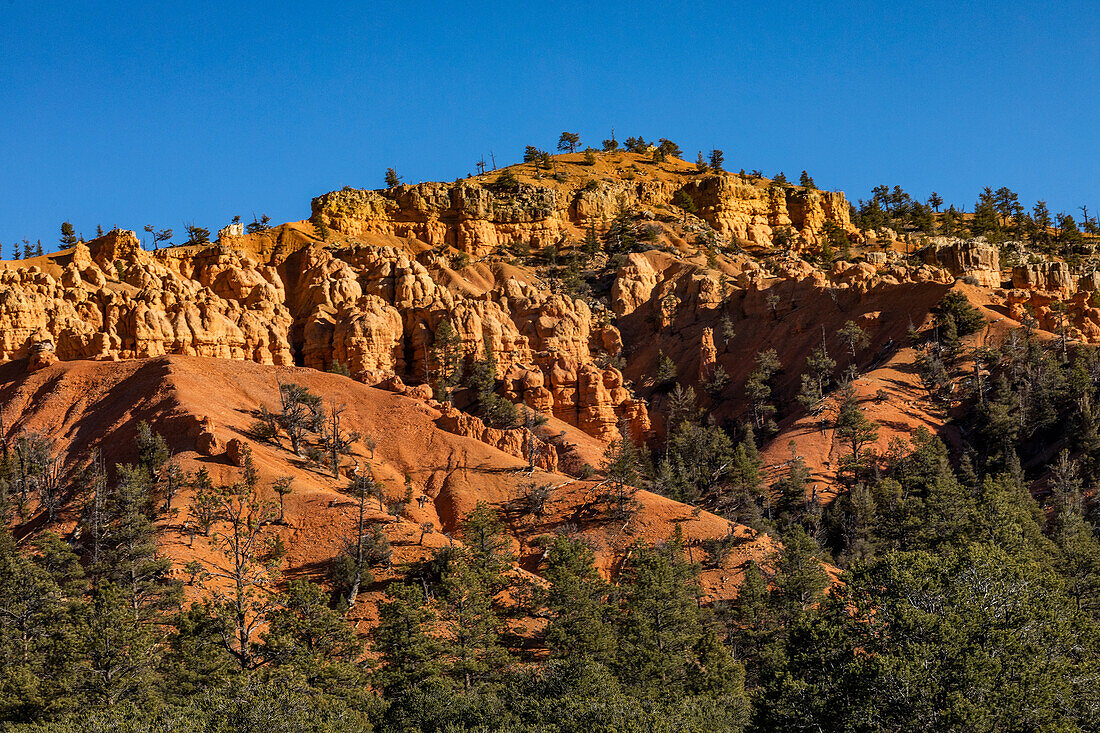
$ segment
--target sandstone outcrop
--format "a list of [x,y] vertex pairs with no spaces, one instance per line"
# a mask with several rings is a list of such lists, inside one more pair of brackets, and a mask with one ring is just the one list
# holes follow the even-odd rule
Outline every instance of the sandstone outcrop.
[[964,240],[956,238],[936,237],[931,245],[919,253],[923,261],[930,265],[944,268],[957,277],[970,276],[979,284],[986,287],[999,287],[1001,283],[1000,261],[998,248],[981,240]]
[[816,247],[828,222],[856,234],[849,217],[849,205],[843,193],[791,186],[770,185],[765,181],[722,172],[697,175],[685,184],[662,179],[639,181],[590,179],[582,185],[579,180],[562,185],[527,181],[505,189],[489,181],[465,180],[453,184],[423,183],[373,191],[346,188],[313,199],[312,218],[334,231],[353,237],[376,235],[414,238],[434,247],[453,247],[479,258],[499,248],[519,244],[536,248],[551,244],[589,224],[608,221],[630,207],[669,207],[678,192],[691,197],[699,215],[722,236],[756,247],[771,247],[776,230],[789,227],[798,235],[800,247]]
[[856,232],[850,221],[848,202],[842,193],[787,186],[753,184],[739,175],[717,174],[702,177],[687,184],[683,190],[693,201],[701,217],[723,236],[736,238],[757,247],[771,247],[776,230],[790,227],[800,237],[802,245],[808,248],[820,243],[827,221],[847,231]]
[[527,461],[532,465],[548,471],[557,471],[558,458],[555,446],[544,442],[525,428],[501,429],[486,426],[481,419],[445,404],[440,417],[435,423],[442,429],[453,434],[475,439],[509,454]]
[[292,360],[287,334],[292,320],[282,300],[281,284],[271,268],[262,268],[244,256],[214,254],[211,262],[154,255],[142,251],[134,232],[115,230],[57,259],[62,269],[58,278],[37,268],[0,271],[0,360],[30,357],[37,344],[49,340],[58,359],[108,359],[146,357],[172,353],[248,360],[269,364],[291,364]]
[[1068,264],[1060,261],[1048,261],[1039,263],[1017,266],[1012,269],[1012,286],[1018,289],[1072,292],[1075,288],[1076,284]]
[[[681,376],[698,387],[723,368],[736,383],[762,346],[750,336],[758,326],[725,328],[721,318],[782,324],[801,340],[820,309],[842,311],[891,286],[951,283],[963,275],[990,289],[1002,285],[997,249],[979,240],[934,240],[917,267],[887,252],[863,262],[835,261],[828,270],[798,257],[798,249],[814,245],[829,227],[839,227],[857,239],[843,194],[789,186],[727,173],[700,174],[680,160],[677,171],[640,167],[627,155],[616,174],[534,178],[526,173],[506,190],[484,178],[370,191],[343,189],[313,200],[313,220],[246,235],[235,224],[222,230],[218,244],[145,252],[133,231],[116,230],[24,268],[7,262],[0,271],[0,360],[26,359],[28,369],[41,369],[56,359],[118,360],[178,353],[336,371],[429,402],[448,348],[452,368],[464,373],[490,353],[495,361],[498,394],[608,441],[625,435],[642,442],[654,436],[647,402],[637,397],[632,384],[652,384],[644,371],[662,349],[677,362]],[[601,254],[599,293],[563,288],[528,260],[517,265],[504,250],[517,244],[529,248],[582,240],[589,224],[601,230],[625,210],[633,211],[646,250]],[[1014,291],[1000,297],[1017,313],[1026,304],[1049,326],[1049,308],[1036,293],[1098,289],[1100,276],[1074,277],[1065,263],[1050,262],[1013,269]],[[734,245],[771,247],[776,230],[788,227],[796,234],[796,247],[763,259]],[[1100,326],[1083,299],[1070,310],[1082,339],[1100,340]],[[460,429],[504,444],[516,440],[464,422]],[[488,259],[458,264],[443,245]],[[678,192],[692,198],[697,218],[676,206]],[[214,436],[201,439],[203,452],[222,450]],[[457,391],[457,405],[473,404],[472,395]],[[740,345],[727,331],[749,333]]]

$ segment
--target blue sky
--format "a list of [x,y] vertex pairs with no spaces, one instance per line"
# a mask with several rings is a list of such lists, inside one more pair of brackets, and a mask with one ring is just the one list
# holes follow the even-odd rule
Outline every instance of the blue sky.
[[247,2],[133,3],[0,0],[0,239],[6,257],[13,239],[56,241],[61,221],[69,219],[89,238],[97,226],[139,229],[149,223],[181,230],[187,221],[216,230],[234,216],[267,213],[277,222],[308,217],[310,197],[345,185],[379,188],[386,167],[393,165],[407,181],[454,178],[473,171],[478,157],[494,152],[498,163],[515,162],[527,143],[552,148],[561,130],[574,130],[594,145],[611,133],[672,138],[692,160],[697,150],[724,149],[727,167],[813,174],[819,186],[844,190],[853,201],[878,184],[899,185],[922,199],[935,189],[949,202],[971,205],[982,186],[1010,186],[1029,205],[1039,197],[1079,218],[1082,203],[1100,212],[1100,2],[759,3],[494,3]]

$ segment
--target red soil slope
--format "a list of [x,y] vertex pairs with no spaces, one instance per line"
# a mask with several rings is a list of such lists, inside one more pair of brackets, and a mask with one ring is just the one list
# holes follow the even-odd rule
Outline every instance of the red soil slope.
[[[220,448],[207,456],[195,450],[201,424],[212,428],[221,446],[236,438],[250,445],[264,487],[282,475],[293,477],[292,492],[286,499],[287,525],[276,527],[288,549],[284,570],[288,576],[321,575],[351,529],[355,502],[343,492],[348,478],[336,479],[298,458],[288,448],[251,440],[248,430],[260,405],[278,408],[278,382],[295,382],[344,407],[344,429],[365,436],[354,445],[345,467],[368,464],[393,500],[404,495],[406,475],[412,481],[414,497],[428,497],[421,508],[415,500],[399,519],[370,502],[370,521],[382,525],[394,548],[394,566],[425,557],[431,549],[454,539],[460,518],[482,500],[501,508],[523,570],[538,573],[541,554],[533,541],[540,535],[563,531],[578,533],[595,548],[600,566],[612,575],[636,543],[668,540],[679,525],[696,562],[706,558],[699,541],[733,534],[742,540],[719,568],[706,570],[701,582],[707,601],[735,596],[744,564],[751,558],[765,563],[776,547],[770,539],[713,515],[646,492],[638,492],[639,511],[628,521],[611,522],[599,506],[600,484],[537,470],[529,474],[525,462],[478,441],[448,433],[435,425],[440,412],[422,401],[369,387],[342,376],[306,369],[195,357],[172,356],[124,362],[65,361],[27,375],[19,362],[0,365],[0,412],[7,437],[34,431],[49,435],[74,464],[98,446],[109,465],[133,459],[137,421],[146,420],[165,437],[186,472],[206,467],[215,482],[237,480],[240,470]],[[177,497],[173,514],[159,521],[161,548],[179,574],[190,560],[218,561],[207,540],[194,534],[186,489]],[[508,508],[533,483],[553,486],[544,517],[523,517]],[[74,486],[61,518],[62,532],[75,527],[82,486]],[[427,522],[435,529],[421,541],[421,524]],[[380,572],[375,593],[390,573]],[[372,452],[364,442],[367,435],[376,443]],[[371,615],[369,602],[360,613]]]

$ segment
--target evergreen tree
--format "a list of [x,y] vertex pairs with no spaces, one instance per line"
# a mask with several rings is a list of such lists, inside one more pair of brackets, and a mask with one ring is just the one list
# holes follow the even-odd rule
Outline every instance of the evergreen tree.
[[635,506],[633,496],[640,473],[640,464],[638,450],[630,438],[625,436],[610,442],[605,452],[601,467],[612,488],[609,498],[609,510],[612,518],[624,518],[633,513]]
[[433,372],[432,385],[437,399],[449,401],[453,391],[458,385],[461,377],[462,357],[461,347],[462,343],[461,338],[455,330],[449,318],[443,318],[437,327],[431,349],[431,356],[434,367]]
[[82,684],[93,701],[101,707],[111,708],[126,700],[139,703],[147,703],[154,681],[153,676],[158,654],[152,626],[138,622],[133,617],[131,594],[107,580],[95,587],[90,602],[81,609],[78,631],[81,640],[79,673]]
[[516,560],[510,551],[510,542],[504,535],[504,528],[495,510],[484,502],[480,502],[463,520],[461,536],[465,545],[469,552],[469,568],[478,575],[481,582],[493,594],[503,589],[508,582],[505,573]]
[[724,154],[722,150],[718,149],[714,149],[710,151],[709,158],[709,164],[710,168],[717,172],[720,172],[724,170]]
[[859,476],[866,467],[867,456],[863,452],[864,446],[877,440],[879,427],[865,416],[859,406],[853,388],[849,385],[841,395],[841,400],[834,426],[836,438],[849,446],[849,452],[842,461],[842,466],[852,482],[856,482]]
[[61,233],[60,242],[62,246],[66,248],[74,246],[80,241],[76,234],[74,226],[68,222],[64,222],[61,226]]
[[612,621],[612,607],[608,602],[609,588],[601,579],[594,565],[594,553],[584,542],[559,534],[554,536],[546,552],[544,575],[549,584],[544,603],[552,618],[546,632],[546,644],[553,655],[572,662],[587,661],[610,663],[613,658],[616,642]]
[[[475,561],[463,552],[450,558],[438,585],[439,612],[444,631],[444,653],[447,660],[447,675],[465,689],[470,690],[492,680],[508,662],[509,655],[501,644],[502,621],[495,611],[491,589],[485,580],[484,570],[475,566]],[[489,578],[492,583],[501,583],[499,578]]]
[[682,153],[680,147],[668,139],[660,138],[657,148],[661,155],[665,157],[682,158]]
[[580,141],[579,134],[571,132],[562,132],[557,147],[559,151],[575,153]]
[[373,683],[396,705],[413,690],[441,673],[440,642],[427,631],[434,618],[419,589],[411,585],[396,583],[388,589],[386,602],[378,604],[379,622],[372,632],[372,649],[382,657],[383,663],[373,674]]
[[772,389],[769,381],[780,368],[777,352],[773,349],[769,349],[757,354],[755,368],[750,374],[745,386],[745,396],[749,402],[751,422],[755,430],[761,430],[765,432],[772,432],[775,427],[773,417],[777,408],[771,403]]
[[361,650],[361,644],[352,628],[346,623],[342,615],[328,606],[327,595],[318,585],[305,580],[294,580],[289,583],[276,608],[270,615],[270,625],[264,636],[264,647],[270,661],[301,676],[307,685],[329,693],[354,694],[365,681],[358,660]]

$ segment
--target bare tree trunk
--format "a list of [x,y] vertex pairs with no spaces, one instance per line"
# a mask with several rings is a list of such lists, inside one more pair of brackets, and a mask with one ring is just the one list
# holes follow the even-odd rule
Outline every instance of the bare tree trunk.
[[359,513],[357,527],[355,567],[355,573],[348,597],[348,605],[352,606],[355,604],[362,580],[363,556],[363,539],[366,493],[364,486],[359,492]]

